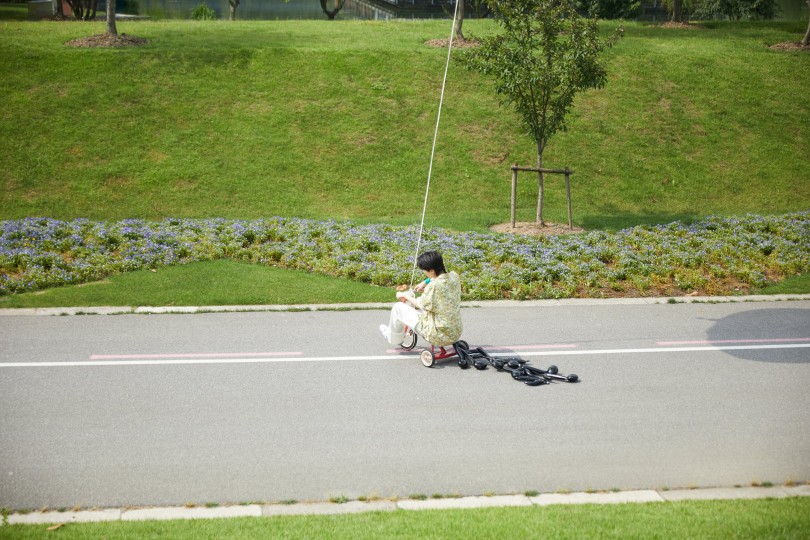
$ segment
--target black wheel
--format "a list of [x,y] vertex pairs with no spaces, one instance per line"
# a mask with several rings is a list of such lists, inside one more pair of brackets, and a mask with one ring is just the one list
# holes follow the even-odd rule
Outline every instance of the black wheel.
[[417,342],[417,337],[416,333],[412,330],[408,330],[405,335],[401,345],[402,348],[406,350],[412,350],[416,346]]
[[459,347],[464,349],[465,350],[469,350],[469,345],[466,341],[462,340],[459,340],[453,345],[457,345]]
[[432,367],[435,363],[435,357],[433,353],[429,350],[423,350],[420,355],[420,359],[422,363],[426,367]]
[[556,365],[552,365],[548,367],[547,372],[551,374],[557,374],[558,372],[558,368]]

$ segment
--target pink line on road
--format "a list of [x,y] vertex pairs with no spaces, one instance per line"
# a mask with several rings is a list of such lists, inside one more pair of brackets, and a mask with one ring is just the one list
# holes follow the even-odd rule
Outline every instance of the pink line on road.
[[161,359],[184,358],[218,358],[229,357],[233,358],[244,357],[266,357],[303,355],[303,352],[266,352],[244,353],[180,353],[158,354],[133,354],[111,355],[91,355],[89,360],[109,360],[132,359]]
[[771,339],[749,339],[727,340],[702,340],[680,341],[662,341],[656,342],[656,345],[662,346],[677,345],[708,344],[737,343],[765,343],[788,342],[810,342],[810,338],[775,338]]

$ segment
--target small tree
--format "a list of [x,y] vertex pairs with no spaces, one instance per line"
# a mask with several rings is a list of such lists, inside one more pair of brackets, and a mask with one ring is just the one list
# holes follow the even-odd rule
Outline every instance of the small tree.
[[802,45],[806,47],[810,45],[810,0],[807,0],[808,10],[809,14],[808,25],[806,32],[801,42]]
[[465,10],[464,12],[465,4],[465,0],[454,0],[459,4],[455,7],[456,13],[456,19],[454,25],[454,33],[456,38],[461,40],[465,40],[462,30],[464,20]]
[[344,6],[346,0],[334,0],[334,9],[329,10],[327,6],[327,0],[320,0],[320,3],[323,13],[327,16],[328,20],[334,20],[337,15]]
[[670,22],[683,22],[683,0],[669,0],[667,4],[671,10],[671,15]]
[[641,4],[640,0],[573,0],[578,13],[581,15],[603,19],[635,19],[641,11]]
[[[462,58],[466,65],[494,78],[496,91],[504,102],[514,106],[528,132],[533,136],[537,146],[537,168],[542,169],[544,152],[551,136],[565,128],[565,116],[572,106],[575,95],[587,89],[602,87],[606,81],[606,72],[599,55],[621,35],[621,28],[608,40],[599,39],[597,20],[580,17],[569,0],[491,0],[489,4],[503,32],[494,36],[483,38],[480,46],[467,52]],[[540,171],[537,213],[537,222],[543,225],[543,175]]]
[[53,16],[60,19],[64,18],[64,12],[61,0],[52,0],[52,12]]
[[769,20],[775,17],[779,8],[775,0],[701,0],[696,11],[698,17],[711,19],[721,17],[726,17],[730,20],[735,21],[739,21],[743,19],[758,20]]
[[67,2],[76,19],[87,21],[95,19],[97,8],[97,0],[67,0]]
[[116,24],[116,0],[107,0],[106,15],[106,24],[107,34],[114,36],[118,35]]
[[229,20],[233,21],[236,20],[236,12],[237,8],[240,4],[240,0],[229,0]]
[[191,17],[194,20],[216,20],[216,13],[213,9],[209,7],[203,2],[201,2],[192,10]]

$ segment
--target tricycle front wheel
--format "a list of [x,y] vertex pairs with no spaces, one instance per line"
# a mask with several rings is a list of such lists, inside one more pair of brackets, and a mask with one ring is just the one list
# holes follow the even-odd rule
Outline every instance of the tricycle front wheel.
[[420,355],[420,359],[422,363],[425,367],[432,367],[435,363],[435,357],[431,350],[423,350]]

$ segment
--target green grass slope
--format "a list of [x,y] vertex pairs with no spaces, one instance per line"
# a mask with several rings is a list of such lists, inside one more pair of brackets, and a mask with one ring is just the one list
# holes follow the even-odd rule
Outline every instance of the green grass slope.
[[[255,218],[274,215],[410,224],[419,220],[446,51],[425,45],[425,40],[447,36],[449,21],[120,22],[119,31],[149,39],[147,46],[122,49],[82,49],[65,46],[67,40],[103,32],[103,23],[11,22],[0,24],[0,220],[32,216],[103,219],[181,217]],[[549,166],[573,168],[574,221],[585,228],[612,228],[713,214],[776,213],[806,209],[810,203],[810,54],[774,52],[767,45],[800,38],[802,23],[723,24],[695,30],[664,29],[629,23],[625,37],[607,55],[609,82],[604,89],[581,95],[570,117],[569,130],[553,138],[544,160]],[[487,80],[454,62],[450,70],[431,188],[428,225],[477,230],[509,219],[510,163],[532,164],[532,142],[522,134],[513,112],[499,105]],[[549,179],[546,219],[565,222],[565,197],[562,179]],[[533,219],[537,182],[528,175],[520,177],[519,220]],[[494,30],[493,21],[467,20],[465,33],[481,35]]]

